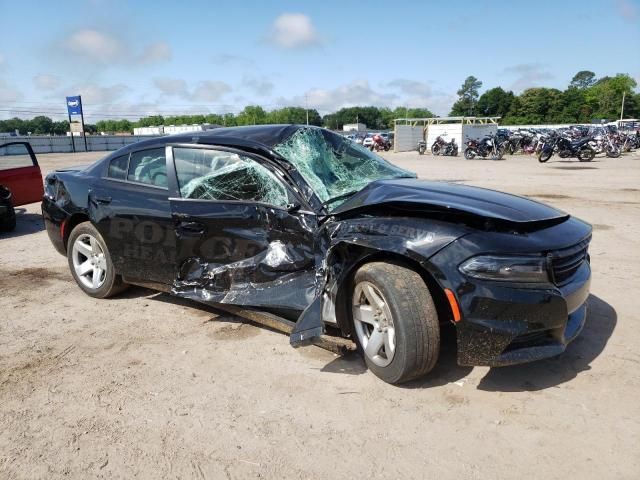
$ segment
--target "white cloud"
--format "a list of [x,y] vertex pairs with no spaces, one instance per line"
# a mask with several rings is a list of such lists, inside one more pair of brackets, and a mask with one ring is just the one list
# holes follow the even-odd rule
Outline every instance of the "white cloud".
[[382,85],[382,89],[375,89],[365,80],[358,80],[330,89],[315,88],[308,90],[305,94],[287,98],[277,98],[277,103],[281,105],[302,106],[307,105],[323,114],[333,112],[343,107],[360,106],[426,108],[439,115],[447,115],[456,97],[442,91],[433,90],[429,84],[412,80],[402,79],[396,79]]
[[529,64],[520,64],[508,67],[503,70],[503,73],[507,75],[511,75],[516,77],[515,81],[508,87],[518,93],[528,88],[544,85],[547,81],[553,79],[554,75],[547,71],[545,69],[543,65],[536,63],[531,63]]
[[401,93],[401,98],[394,106],[405,106],[411,108],[427,108],[434,113],[438,115],[444,116],[448,115],[452,105],[456,99],[455,95],[438,90],[434,90],[429,83],[406,79],[396,79],[389,82],[385,85],[386,88],[395,89]]
[[157,63],[171,60],[172,56],[172,52],[170,47],[167,43],[163,42],[156,42],[147,46],[139,56],[137,60],[142,64],[146,64]]
[[1,69],[5,61],[5,59],[2,53],[0,53],[0,67]]
[[92,83],[80,83],[71,86],[65,90],[65,95],[73,95],[80,94],[82,97],[82,103],[87,106],[92,105],[98,105],[109,104],[119,100],[127,94],[131,89],[126,85],[121,83],[108,86],[103,86]]
[[95,63],[107,63],[118,62],[125,54],[125,49],[120,40],[108,34],[91,29],[82,29],[73,33],[63,41],[63,47],[70,53],[78,56]]
[[285,49],[291,49],[312,46],[322,42],[309,16],[298,13],[284,13],[275,19],[266,38],[268,42]]
[[60,46],[63,53],[71,57],[90,64],[101,65],[125,65],[158,63],[171,60],[172,55],[170,46],[164,42],[155,42],[144,46],[142,50],[130,48],[124,40],[113,34],[93,29],[81,29],[72,33],[61,41]]
[[58,76],[49,74],[39,74],[33,77],[33,81],[36,87],[41,90],[55,90],[60,84],[60,79]]
[[156,78],[153,80],[155,86],[164,94],[170,96],[188,96],[188,92],[187,85],[186,81],[182,79],[168,78]]
[[224,95],[232,90],[230,86],[224,82],[220,81],[213,81],[210,80],[206,81],[202,81],[198,83],[191,95],[191,100],[195,101],[210,102],[219,100]]
[[267,96],[271,95],[275,86],[271,81],[264,77],[259,78],[246,75],[242,79],[242,84],[249,89],[254,93],[259,96]]
[[20,100],[24,97],[22,93],[17,89],[8,84],[7,82],[0,78],[0,103],[11,103]]
[[316,88],[308,90],[303,96],[296,96],[290,99],[280,98],[277,102],[286,105],[291,105],[300,106],[308,104],[310,108],[314,108],[323,113],[331,112],[343,107],[358,106],[388,106],[395,102],[399,97],[395,94],[378,92],[372,89],[367,80],[359,80],[331,89],[324,89]]
[[189,101],[212,102],[216,101],[226,94],[232,91],[232,87],[223,81],[209,80],[201,81],[190,91],[186,81],[182,79],[162,77],[154,79],[154,84],[162,94],[182,98]]
[[229,66],[250,67],[254,66],[255,62],[249,58],[237,55],[220,53],[222,54],[217,54],[212,57],[212,62],[219,65],[224,66]]

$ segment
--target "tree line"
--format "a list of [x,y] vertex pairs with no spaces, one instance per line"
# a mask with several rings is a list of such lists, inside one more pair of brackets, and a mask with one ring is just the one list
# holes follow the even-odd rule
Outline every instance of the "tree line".
[[[475,76],[469,76],[457,92],[458,98],[452,107],[450,116],[502,116],[500,124],[511,125],[559,123],[587,123],[601,119],[613,120],[619,118],[623,92],[625,96],[624,118],[640,118],[640,93],[633,93],[638,83],[626,73],[597,78],[594,72],[585,70],[577,73],[565,90],[541,87],[527,89],[518,95],[501,87],[490,88],[480,95],[479,91],[483,84]],[[268,111],[258,105],[248,105],[239,113],[166,116],[158,115],[143,117],[136,121],[124,119],[103,120],[85,126],[88,133],[132,133],[134,128],[165,125],[188,125],[205,123],[224,126],[271,124],[307,123],[308,114],[308,124],[341,130],[344,124],[363,123],[373,130],[392,128],[394,118],[427,118],[436,116],[425,108],[358,106],[343,108],[335,112],[321,116],[317,110],[298,107],[286,107]],[[10,132],[63,135],[70,129],[67,121],[55,121],[45,116],[38,116],[30,120],[15,118],[0,121],[0,132]]]
[[623,94],[625,95],[624,118],[640,118],[640,94],[633,92],[638,83],[628,74],[620,74],[598,78],[594,72],[585,70],[577,73],[565,90],[541,87],[525,89],[519,96],[500,87],[492,88],[479,95],[482,82],[473,76],[469,76],[458,91],[458,99],[451,108],[450,116],[502,116],[500,123],[508,125],[572,123],[589,123],[595,120],[605,119],[610,121],[620,118]]

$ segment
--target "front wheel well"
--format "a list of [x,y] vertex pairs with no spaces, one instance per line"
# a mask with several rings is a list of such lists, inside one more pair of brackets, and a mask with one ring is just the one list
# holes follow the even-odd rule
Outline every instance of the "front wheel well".
[[443,289],[438,283],[430,272],[422,264],[417,261],[402,255],[390,252],[374,252],[365,256],[351,266],[347,274],[343,280],[338,291],[336,299],[336,318],[340,329],[345,336],[351,335],[351,326],[349,310],[350,306],[351,296],[354,287],[353,282],[355,274],[362,265],[372,262],[383,262],[395,264],[412,270],[419,274],[428,290],[433,300],[440,323],[450,323],[453,319],[453,314],[449,302]]

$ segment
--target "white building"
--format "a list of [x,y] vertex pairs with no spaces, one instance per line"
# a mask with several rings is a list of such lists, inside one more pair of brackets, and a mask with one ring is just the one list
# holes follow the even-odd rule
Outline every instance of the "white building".
[[346,132],[365,132],[367,131],[367,127],[365,124],[361,123],[356,123],[352,124],[344,124],[343,127],[343,131]]
[[426,141],[428,151],[438,136],[442,136],[444,140],[448,142],[454,138],[461,152],[463,150],[462,146],[470,139],[479,139],[489,134],[497,133],[499,117],[436,117],[434,118],[407,118],[394,120],[395,133],[394,150],[396,152],[416,150],[419,141]]

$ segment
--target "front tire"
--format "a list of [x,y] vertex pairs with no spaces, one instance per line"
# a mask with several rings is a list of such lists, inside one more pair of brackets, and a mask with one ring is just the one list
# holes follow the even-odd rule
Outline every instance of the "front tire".
[[590,162],[595,156],[595,152],[593,149],[589,148],[584,148],[578,152],[578,157],[579,161],[584,162]]
[[368,367],[374,374],[387,383],[398,384],[423,376],[433,369],[439,356],[440,338],[439,322],[434,303],[426,285],[418,273],[405,267],[384,262],[372,262],[362,266],[355,274],[351,306],[354,339]]
[[117,294],[127,288],[127,284],[123,282],[121,276],[116,273],[115,268],[111,260],[110,255],[103,238],[96,228],[89,222],[84,222],[77,225],[70,234],[67,246],[68,263],[73,277],[80,288],[88,295],[95,298],[107,298]]
[[464,155],[465,159],[470,160],[474,159],[476,155],[476,153],[470,148],[466,148],[464,151]]
[[610,158],[617,158],[621,156],[621,152],[619,148],[617,147],[607,147],[606,150],[606,156]]
[[553,151],[549,149],[550,150],[543,150],[539,153],[538,158],[538,159],[540,163],[544,163],[548,161],[551,157],[553,155]]
[[434,143],[431,148],[431,153],[436,156],[440,154],[441,150],[440,144]]

